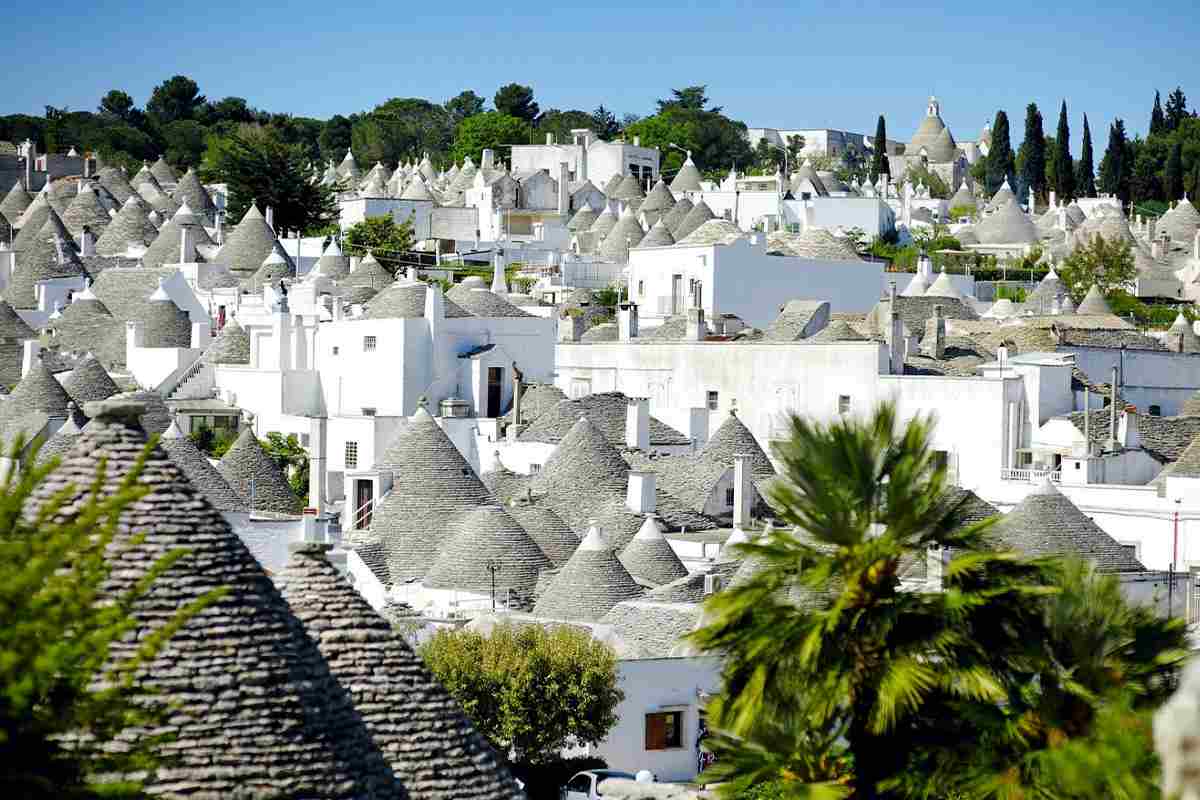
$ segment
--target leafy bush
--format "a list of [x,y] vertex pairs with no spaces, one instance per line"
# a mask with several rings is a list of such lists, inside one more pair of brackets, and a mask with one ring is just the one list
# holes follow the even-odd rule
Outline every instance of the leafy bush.
[[1098,286],[1101,291],[1108,295],[1132,282],[1136,276],[1135,263],[1130,242],[1110,239],[1096,235],[1086,244],[1078,247],[1063,263],[1059,274],[1075,302],[1080,302],[1092,285]]
[[995,296],[995,300],[1007,299],[1015,303],[1022,303],[1026,300],[1027,293],[1024,288],[1017,286],[1010,286],[1001,284],[996,287]]
[[593,304],[601,306],[615,307],[621,300],[622,288],[618,285],[614,285],[593,291],[592,296]]
[[215,429],[203,426],[189,432],[188,437],[199,449],[212,458],[222,458],[231,446],[237,441],[237,431],[230,429]]
[[398,223],[389,215],[368,218],[350,227],[347,231],[343,241],[343,250],[347,255],[364,257],[370,252],[387,271],[394,275],[402,266],[403,256],[411,250],[414,242],[413,224],[411,219]]

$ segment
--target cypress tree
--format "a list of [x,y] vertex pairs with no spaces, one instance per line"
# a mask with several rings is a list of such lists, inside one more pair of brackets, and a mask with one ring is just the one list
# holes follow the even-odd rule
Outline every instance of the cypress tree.
[[1195,205],[1200,205],[1200,159],[1198,159],[1193,172],[1192,181],[1191,201]]
[[1087,114],[1084,115],[1083,138],[1080,159],[1076,166],[1076,194],[1083,197],[1092,197],[1096,192],[1093,159],[1093,148]]
[[1154,103],[1150,120],[1149,131],[1149,135],[1155,135],[1164,132],[1166,125],[1165,118],[1161,103],[1160,92],[1156,90],[1155,95]]
[[870,170],[870,176],[872,183],[877,182],[879,174],[886,174],[890,176],[890,167],[886,151],[887,145],[885,117],[881,114],[878,119],[874,142],[874,152]]
[[1179,200],[1184,196],[1184,189],[1182,155],[1182,144],[1177,141],[1171,150],[1166,165],[1164,175],[1164,189],[1168,202]]
[[1055,190],[1059,198],[1065,202],[1075,196],[1075,180],[1074,167],[1070,149],[1070,133],[1065,99],[1061,106],[1056,137],[1056,183]]
[[1174,131],[1182,124],[1183,120],[1189,116],[1187,108],[1187,100],[1182,88],[1178,86],[1168,97],[1165,113],[1165,132]]
[[[1044,196],[1046,188],[1046,147],[1043,129],[1043,118],[1035,102],[1027,105],[1027,114],[1025,124],[1025,137],[1021,149],[1023,156],[1021,168],[1022,200],[1025,194],[1030,188],[1038,198]],[[1034,213],[1032,207],[1029,213]]]
[[1101,191],[1117,196],[1124,202],[1128,200],[1131,165],[1126,163],[1126,139],[1123,120],[1117,118],[1110,127],[1110,133],[1107,147],[1100,166],[1100,187]]
[[1010,140],[1009,122],[1005,111],[999,110],[996,115],[992,130],[992,143],[987,159],[986,184],[989,197],[995,194],[1007,180],[1011,187],[1016,187],[1015,170],[1015,159]]

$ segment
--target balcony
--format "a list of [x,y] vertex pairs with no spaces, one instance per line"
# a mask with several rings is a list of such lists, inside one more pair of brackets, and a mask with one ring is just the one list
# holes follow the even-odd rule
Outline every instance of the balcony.
[[1000,475],[1001,480],[1008,481],[1032,483],[1040,483],[1048,477],[1052,483],[1060,483],[1062,471],[1031,468],[1003,468]]

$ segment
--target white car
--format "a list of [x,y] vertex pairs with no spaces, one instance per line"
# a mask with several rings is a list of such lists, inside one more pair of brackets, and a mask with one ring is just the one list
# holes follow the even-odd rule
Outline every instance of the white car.
[[574,775],[560,791],[560,800],[597,800],[602,796],[598,789],[600,782],[610,778],[617,778],[635,780],[636,776],[628,772],[606,769],[595,769],[580,772]]

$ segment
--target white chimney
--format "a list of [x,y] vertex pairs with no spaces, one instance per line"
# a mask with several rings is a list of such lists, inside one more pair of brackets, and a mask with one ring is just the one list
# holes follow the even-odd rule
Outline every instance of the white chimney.
[[89,226],[85,226],[80,237],[80,257],[86,257],[95,255],[95,238]]
[[733,526],[735,530],[745,531],[749,525],[752,505],[752,491],[749,461],[749,456],[741,454],[734,454],[734,493]]
[[633,146],[638,147],[640,147],[640,137],[639,135],[635,135],[633,141]]
[[563,161],[559,163],[558,194],[558,213],[564,215],[569,212],[569,203],[568,166],[567,162]]
[[627,509],[636,514],[653,514],[656,510],[656,477],[654,473],[650,472],[631,471],[628,476],[627,499]]
[[707,333],[704,311],[702,308],[689,308],[686,312],[686,318],[685,341],[704,341]]
[[648,406],[649,402],[647,398],[628,398],[627,405],[626,434],[626,447],[644,452],[649,450],[649,417]]
[[274,221],[274,211],[273,207],[268,205],[265,212],[265,220],[267,224],[273,231],[275,230]]
[[1058,208],[1057,204],[1056,191],[1053,189],[1049,189],[1049,206],[1052,208]]
[[505,258],[502,250],[497,249],[494,254],[493,258],[494,262],[493,267],[493,278],[491,286],[491,291],[495,294],[502,296],[507,296],[508,290],[506,282],[505,267]]
[[618,307],[619,341],[629,341],[638,338],[639,334],[638,307],[636,303],[630,302],[623,302]]
[[1193,247],[1193,258],[1200,261],[1200,231],[1197,232],[1194,238]]
[[191,225],[182,225],[180,228],[180,255],[179,264],[185,264],[195,262],[194,252],[195,254],[194,233]]
[[495,167],[494,150],[487,148],[482,150],[480,169],[486,171],[492,171]]
[[1151,241],[1151,257],[1156,260],[1162,258],[1162,243],[1158,240]]
[[551,132],[547,132],[545,136],[545,143],[547,146],[551,146],[555,144],[554,138],[554,134]]

